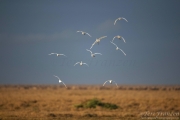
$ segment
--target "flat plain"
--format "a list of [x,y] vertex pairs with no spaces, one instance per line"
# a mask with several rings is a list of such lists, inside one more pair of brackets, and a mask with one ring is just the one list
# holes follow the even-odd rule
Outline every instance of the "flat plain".
[[[100,85],[68,85],[67,89],[61,85],[0,85],[0,120],[13,119],[21,120],[22,119],[26,120],[29,119],[46,119],[51,120],[55,119],[62,120],[122,120],[120,119],[127,120],[147,119],[145,117],[150,117],[155,116],[154,114],[159,117],[158,113],[162,113],[161,117],[175,117],[171,119],[180,120],[180,86],[176,85],[169,86],[163,85],[122,85],[117,88],[116,86],[110,85],[103,87]],[[119,107],[116,109],[110,109],[99,106],[93,108],[77,107],[77,105],[93,99],[96,99],[104,103],[108,103],[117,105]],[[166,113],[166,115],[163,114]]]

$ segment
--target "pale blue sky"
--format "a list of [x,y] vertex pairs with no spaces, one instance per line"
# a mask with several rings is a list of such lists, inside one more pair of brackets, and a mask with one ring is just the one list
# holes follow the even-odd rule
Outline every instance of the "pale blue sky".
[[[180,62],[180,21],[180,0],[93,0],[78,0],[74,1],[70,0],[15,0],[0,0],[0,75],[0,84],[58,84],[58,80],[52,75],[57,75],[67,84],[100,84],[109,79],[115,80],[119,84],[180,84]],[[94,41],[101,36],[108,36],[102,40],[99,45],[95,45],[92,49],[93,52],[99,52],[103,54],[102,56],[98,55],[94,58],[91,57],[89,52],[85,49],[89,49]],[[115,35],[119,35],[125,38],[126,42],[125,44],[122,40],[115,39],[114,41],[128,56],[124,56],[122,52],[115,50],[115,46],[110,43],[110,41]],[[64,53],[67,57],[48,56],[50,52]],[[72,66],[77,62],[81,60],[90,66]],[[125,17],[128,21],[117,21],[116,25],[113,24],[115,19],[119,17]],[[92,37],[75,32],[79,30],[85,31],[92,35]]]

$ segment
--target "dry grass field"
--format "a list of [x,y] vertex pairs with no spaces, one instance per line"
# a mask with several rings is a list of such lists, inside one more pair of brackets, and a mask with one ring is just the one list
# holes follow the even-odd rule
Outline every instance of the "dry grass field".
[[[13,119],[21,120],[22,119],[26,120],[28,119],[32,120],[37,119],[45,119],[49,120],[53,119],[64,120],[131,120],[135,120],[142,119],[143,113],[151,113],[156,113],[156,117],[158,112],[167,113],[175,113],[177,117],[172,119],[179,120],[180,104],[180,86],[142,86],[144,85],[134,86],[120,86],[117,88],[111,85],[104,87],[96,85],[70,85],[67,89],[60,85],[0,85],[0,120]],[[119,107],[116,109],[110,109],[99,106],[97,106],[94,108],[87,108],[83,107],[77,108],[76,106],[94,98],[95,98],[104,103],[109,103],[117,105]],[[148,116],[153,116],[152,114]],[[163,117],[168,117],[167,115]]]

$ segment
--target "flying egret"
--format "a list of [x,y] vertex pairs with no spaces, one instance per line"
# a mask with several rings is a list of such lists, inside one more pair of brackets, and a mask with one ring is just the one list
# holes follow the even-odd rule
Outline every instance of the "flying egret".
[[113,81],[116,85],[118,87],[117,83],[115,81],[111,80],[108,80],[104,82],[103,86],[107,83],[105,82],[109,82],[111,85]]
[[116,19],[114,23],[114,26],[116,24],[117,20],[119,20],[123,19],[127,22],[128,22],[125,18],[121,17],[120,17]]
[[110,42],[116,46],[116,50],[121,50],[125,56],[126,56],[125,52],[121,49],[114,43],[110,41]]
[[97,39],[96,37],[96,40],[92,45],[90,49],[97,43],[99,44],[101,39],[105,38],[106,37],[108,36],[104,36]]
[[125,39],[121,36],[118,35],[114,37],[112,41],[113,42],[115,38],[121,39],[121,37],[124,42],[125,43],[126,43]]
[[67,87],[64,82],[61,81],[59,77],[54,75],[54,77],[58,78],[60,84],[62,82],[66,88],[67,88]]
[[47,55],[57,54],[55,55],[60,56],[62,55],[65,56],[67,55],[55,53],[51,53]]
[[88,66],[88,67],[90,66],[86,63],[84,63],[81,61],[82,62],[78,62],[74,64],[75,67],[76,64],[80,64],[81,67],[83,64],[84,64]]
[[86,35],[86,34],[91,37],[92,36],[88,33],[83,31],[78,31],[76,32],[81,32],[83,34],[81,35]]
[[91,50],[85,49],[91,53],[91,57],[95,57],[96,54],[98,54],[103,55],[101,53],[95,53],[93,54]]

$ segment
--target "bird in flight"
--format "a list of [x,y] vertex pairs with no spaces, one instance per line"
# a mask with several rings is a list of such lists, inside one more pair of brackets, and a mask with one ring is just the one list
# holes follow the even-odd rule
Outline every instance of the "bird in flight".
[[104,82],[103,86],[107,83],[105,82],[109,82],[111,84],[114,82],[118,88],[118,86],[117,83],[115,81],[111,80],[108,80]]
[[56,54],[56,56],[62,56],[60,55],[67,56],[63,54],[54,53],[51,53],[47,55],[51,55]]
[[59,77],[54,75],[54,77],[58,78],[59,82],[59,83],[63,83],[66,88],[67,88],[67,87],[64,82],[61,81]]
[[121,39],[121,37],[124,42],[125,43],[126,43],[125,39],[121,36],[118,35],[114,37],[112,41],[113,42],[115,38]]
[[88,66],[88,67],[90,66],[86,63],[84,63],[81,61],[82,62],[78,62],[74,64],[75,67],[76,64],[80,64],[81,67],[83,64],[84,64]]
[[105,38],[106,37],[108,36],[104,36],[97,39],[96,37],[96,40],[92,45],[90,49],[97,43],[99,44],[101,39]]
[[101,53],[95,53],[93,54],[91,50],[85,49],[91,53],[91,57],[95,57],[96,54],[98,54],[103,55]]
[[127,22],[129,22],[125,19],[126,18],[120,17],[116,19],[114,23],[114,26],[116,24],[117,20],[122,20],[123,19]]
[[121,50],[125,56],[126,56],[125,52],[121,49],[114,43],[111,41],[110,42],[116,46],[116,50]]
[[76,32],[81,32],[83,34],[81,35],[86,35],[86,34],[91,37],[92,36],[88,33],[83,31],[78,31]]

